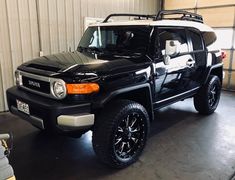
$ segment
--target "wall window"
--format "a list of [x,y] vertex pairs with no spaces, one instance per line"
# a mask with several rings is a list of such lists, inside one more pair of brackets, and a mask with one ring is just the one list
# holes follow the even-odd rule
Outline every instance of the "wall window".
[[233,33],[233,29],[231,28],[216,28],[214,29],[217,36],[217,42],[222,49],[231,49],[233,44],[235,45],[235,42],[232,42]]

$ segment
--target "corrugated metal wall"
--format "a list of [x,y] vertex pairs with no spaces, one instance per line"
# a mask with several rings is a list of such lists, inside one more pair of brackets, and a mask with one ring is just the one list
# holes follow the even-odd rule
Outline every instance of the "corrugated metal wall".
[[7,110],[5,94],[5,90],[14,84],[14,72],[18,65],[26,61],[38,56],[40,51],[42,51],[44,55],[59,52],[71,50],[75,49],[84,30],[84,17],[98,17],[103,18],[112,13],[122,12],[154,14],[157,10],[157,0],[0,0],[0,70],[0,111]]
[[207,24],[214,28],[214,29],[218,35],[218,40],[223,50],[227,52],[227,57],[224,61],[224,68],[225,76],[223,84],[223,89],[235,91],[235,0],[186,0],[188,1],[180,0],[164,0],[164,9],[181,9],[189,11],[195,12],[202,15],[206,24]]

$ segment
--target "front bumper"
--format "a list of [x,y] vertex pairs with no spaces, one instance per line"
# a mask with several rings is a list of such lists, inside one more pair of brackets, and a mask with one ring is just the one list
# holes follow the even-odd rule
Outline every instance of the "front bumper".
[[[55,100],[37,95],[25,91],[18,88],[15,86],[7,90],[7,99],[8,105],[10,112],[16,115],[29,122],[35,126],[42,129],[47,129],[51,128],[55,130],[64,131],[83,130],[87,129],[88,130],[93,126],[94,122],[94,114],[91,114],[91,108],[90,110],[91,104],[89,103],[85,103],[81,104],[61,101]],[[21,101],[29,105],[30,115],[24,113],[20,111],[18,111],[16,101],[17,100]]]

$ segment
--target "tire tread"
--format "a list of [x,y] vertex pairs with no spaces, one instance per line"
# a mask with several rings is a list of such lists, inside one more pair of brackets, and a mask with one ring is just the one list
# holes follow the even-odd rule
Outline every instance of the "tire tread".
[[148,116],[147,112],[143,106],[133,101],[127,100],[118,100],[108,104],[107,105],[103,110],[97,119],[96,119],[94,128],[92,141],[93,147],[94,150],[99,159],[104,163],[112,167],[117,168],[123,168],[135,162],[137,160],[135,159],[127,163],[118,162],[114,156],[112,156],[112,149],[110,148],[110,144],[112,133],[113,132],[116,125],[117,119],[123,111],[126,108],[137,108],[135,107],[141,108],[141,109],[147,117],[149,117]]

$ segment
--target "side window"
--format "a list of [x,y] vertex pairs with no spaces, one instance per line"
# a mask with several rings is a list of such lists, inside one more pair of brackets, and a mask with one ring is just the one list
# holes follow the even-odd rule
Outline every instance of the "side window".
[[92,34],[92,39],[91,37],[89,44],[90,42],[89,47],[94,47],[98,46],[98,40],[97,42],[98,36],[98,31],[94,31],[93,36]]
[[106,48],[104,47],[108,44],[111,45],[115,45],[117,38],[117,36],[113,30],[99,30],[99,28],[97,28],[93,33],[89,43],[89,47],[93,47]]
[[159,39],[159,47],[162,55],[165,55],[165,52],[166,42],[170,40],[177,41],[179,42],[179,53],[184,53],[189,52],[189,50],[187,42],[186,34],[184,29],[159,29],[158,37]]
[[193,48],[193,51],[199,50],[203,50],[203,42],[201,37],[199,33],[195,32],[190,30],[189,33],[190,37],[191,36]]

